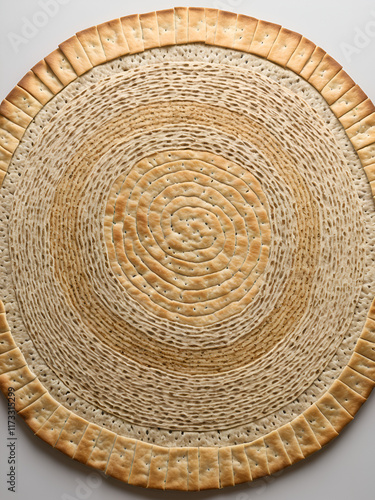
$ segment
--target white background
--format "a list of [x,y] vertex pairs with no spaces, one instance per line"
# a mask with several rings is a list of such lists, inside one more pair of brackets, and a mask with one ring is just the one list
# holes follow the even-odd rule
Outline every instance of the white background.
[[[352,500],[372,499],[375,495],[375,434],[374,430],[375,398],[373,394],[350,425],[331,443],[318,453],[275,476],[232,488],[217,491],[193,493],[161,492],[132,487],[98,473],[72,460],[35,437],[21,419],[17,417],[17,492],[12,494],[7,491],[7,401],[0,396],[0,499],[72,500],[165,499],[186,498],[232,500],[272,499],[304,500],[329,499]],[[375,1],[357,0],[282,0],[189,0],[179,1],[178,5],[212,7],[235,11],[277,23],[303,34],[321,46],[341,63],[349,74],[375,102]],[[43,16],[41,4],[49,0],[0,0],[0,102],[31,67],[56,48],[58,44],[78,31],[117,17],[176,6],[173,2],[165,0],[139,0],[133,3],[122,0],[54,0],[59,4],[51,16]],[[40,25],[32,30],[29,25]]]

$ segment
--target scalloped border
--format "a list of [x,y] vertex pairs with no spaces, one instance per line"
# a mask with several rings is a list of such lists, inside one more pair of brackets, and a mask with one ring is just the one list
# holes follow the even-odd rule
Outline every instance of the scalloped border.
[[[54,400],[27,365],[9,330],[4,305],[0,300],[0,388],[7,397],[9,387],[15,387],[16,409],[37,436],[77,461],[91,466],[129,484],[158,489],[201,490],[235,485],[274,473],[308,456],[333,439],[354,416],[375,385],[375,302],[374,298],[363,331],[348,364],[326,393],[298,417],[287,424],[250,443],[223,447],[161,447],[121,436],[81,418]],[[367,96],[334,59],[323,50],[301,35],[275,24],[239,14],[212,9],[179,7],[172,9],[123,17],[82,31],[60,44],[58,48],[33,67],[0,104],[0,187],[9,165],[26,129],[42,107],[66,86],[93,67],[121,56],[163,46],[198,42],[239,50],[260,56],[291,70],[305,79],[321,93],[344,128],[361,161],[375,196],[375,107]]]

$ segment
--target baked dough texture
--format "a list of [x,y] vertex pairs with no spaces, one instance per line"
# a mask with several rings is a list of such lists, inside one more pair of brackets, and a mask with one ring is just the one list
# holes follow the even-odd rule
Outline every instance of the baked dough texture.
[[215,9],[179,8],[120,18],[77,33],[29,71],[0,105],[0,252],[1,304],[0,313],[0,389],[15,388],[17,410],[35,434],[68,456],[130,484],[157,489],[201,490],[238,484],[271,474],[305,458],[337,436],[368,397],[375,382],[375,260],[373,189],[375,185],[375,110],[370,100],[335,60],[309,40],[278,25]]

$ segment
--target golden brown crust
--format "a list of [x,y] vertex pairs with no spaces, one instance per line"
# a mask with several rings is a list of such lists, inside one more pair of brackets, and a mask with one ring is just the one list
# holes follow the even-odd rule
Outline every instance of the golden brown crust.
[[354,352],[348,364],[348,366],[362,375],[363,375],[375,383],[375,362],[369,359],[364,356]]
[[80,441],[83,436],[85,431],[89,424],[86,420],[78,416],[71,412],[58,439],[54,447],[72,458],[75,454],[78,447]]
[[375,113],[372,114],[367,116],[347,129],[346,128],[346,132],[356,150],[359,150],[374,143],[375,141]]
[[39,112],[43,105],[24,89],[18,86],[16,86],[8,95],[5,99],[28,115],[33,118]]
[[76,79],[78,75],[76,73],[64,54],[62,52],[60,49],[57,49],[44,58],[46,62],[56,76],[58,80],[62,83],[64,87]]
[[235,36],[233,48],[239,50],[247,52],[250,50],[250,46],[254,37],[255,32],[258,24],[258,19],[244,15],[240,14],[237,16],[237,20]]
[[302,414],[290,423],[295,433],[301,451],[305,458],[310,455],[314,452],[321,448],[321,446],[303,414]]
[[53,72],[44,59],[38,63],[32,68],[32,72],[40,79],[51,92],[55,95],[59,92],[64,88],[63,84]]
[[188,491],[199,491],[199,450],[196,446],[187,448],[188,452]]
[[175,24],[174,9],[165,9],[167,10],[157,11],[157,18],[159,33],[160,46],[164,46],[173,45],[176,43],[175,32]]
[[[86,463],[94,468],[105,472],[111,452],[117,436],[114,432],[107,430],[109,429],[102,428],[100,433],[90,454],[90,448],[86,451],[89,457]],[[84,451],[81,447],[81,453],[83,454]],[[79,444],[81,444],[83,438],[82,438]]]
[[344,408],[353,416],[355,415],[366,399],[353,390],[341,381],[338,379],[330,386],[329,392],[340,404]]
[[[0,127],[0,147],[9,152],[13,154],[18,145],[20,141],[11,133],[6,129]],[[16,128],[17,127],[15,124],[11,124]],[[3,117],[0,117],[1,122],[1,118],[6,119]],[[13,123],[11,122],[8,120],[9,123]],[[7,127],[10,128],[12,127]]]
[[243,446],[248,459],[252,477],[253,480],[270,474],[268,466],[266,450],[264,439],[261,438]]
[[327,392],[317,401],[316,405],[323,414],[330,422],[334,429],[339,433],[353,418],[331,394]]
[[[219,473],[220,489],[228,486],[232,486],[235,484],[234,477],[234,473],[232,463],[232,450],[230,446],[225,447],[219,447]],[[246,463],[248,461],[246,456]]]
[[291,461],[285,449],[282,441],[277,431],[274,431],[264,436],[264,444],[265,442],[267,460],[269,473],[272,474],[291,465]]
[[80,42],[77,36],[73,36],[59,45],[59,47],[70,63],[74,70],[77,74],[79,76],[83,74],[93,67],[90,60]]
[[49,417],[37,431],[36,434],[38,436],[44,441],[54,447],[65,425],[65,424],[71,413],[71,412],[61,405],[55,409]]
[[144,45],[142,35],[142,30],[140,22],[139,14],[122,17],[120,20],[122,25],[123,32],[127,41],[129,49],[130,54],[141,52],[144,50]]
[[259,21],[256,28],[253,39],[250,46],[249,52],[257,55],[263,57],[267,58],[282,26],[276,24],[264,21]]
[[281,28],[277,37],[275,41],[267,58],[272,61],[282,66],[286,66],[288,62],[298,46],[301,40],[302,36],[299,34],[285,28]]
[[117,436],[107,465],[106,474],[123,481],[128,482],[129,477],[134,458],[136,445],[137,441],[121,436]]
[[122,24],[119,18],[114,20],[101,24],[97,26],[98,31],[101,42],[107,61],[110,61],[116,58],[124,55],[129,53],[129,47],[123,31]]
[[11,161],[13,155],[14,154],[0,146],[0,170],[6,172]]
[[31,372],[27,365],[12,371],[0,374],[0,390],[6,395],[10,387],[15,390],[19,389],[30,382],[36,378],[35,374]]
[[76,35],[93,67],[101,64],[106,61],[106,57],[100,38],[97,27],[96,26],[80,31]]
[[188,7],[178,7],[174,9],[175,13],[175,24],[176,44],[183,44],[188,42]]
[[4,142],[4,144],[0,144],[4,149],[11,150],[7,147],[8,141],[12,149],[16,139],[17,141],[17,145],[24,135],[25,129],[16,124],[5,117],[0,115],[0,132],[7,134],[7,141]]
[[188,12],[188,42],[192,43],[197,42],[206,42],[206,30],[205,9],[196,7],[189,7]]
[[99,437],[103,428],[95,424],[90,423],[86,429],[81,440],[80,441],[78,446],[73,457],[76,460],[82,463],[87,463]]
[[317,90],[321,91],[340,71],[342,67],[337,61],[327,54],[326,53],[322,60],[312,74],[308,80]]
[[26,361],[18,347],[14,349],[0,355],[0,373],[3,374],[22,368],[26,365]]
[[290,69],[299,75],[312,55],[316,47],[316,45],[308,39],[304,37],[302,37],[296,49],[290,58],[286,65]]
[[326,53],[324,50],[319,47],[316,46],[312,54],[311,54],[302,70],[298,73],[307,80],[309,80],[309,79],[319,65]]
[[240,484],[251,481],[252,479],[250,468],[245,449],[244,445],[236,445],[231,447],[232,455],[232,464],[231,468],[233,469],[234,479],[235,484]]
[[367,399],[375,385],[375,382],[367,377],[354,370],[348,366],[346,366],[340,375],[339,380],[345,384],[364,398]]
[[237,14],[230,12],[223,11],[219,11],[218,15],[216,33],[215,32],[214,45],[221,46],[229,48],[233,48],[235,40],[235,35],[237,28]]
[[338,118],[339,118],[346,113],[362,102],[367,99],[367,96],[358,85],[355,85],[336,101],[331,105],[331,109]]
[[321,91],[321,93],[326,100],[329,105],[331,105],[337,101],[341,97],[345,94],[352,88],[355,86],[355,83],[344,70],[340,70],[336,76],[332,78]]
[[166,478],[168,469],[169,457],[169,449],[160,447],[154,445],[152,451],[151,461],[150,465],[149,476],[147,487],[149,488],[160,489],[164,490],[166,486]]
[[291,463],[292,464],[296,463],[304,458],[304,454],[302,452],[293,428],[290,424],[286,424],[277,430],[282,441]]
[[316,437],[320,445],[323,446],[329,442],[336,437],[338,433],[333,427],[330,422],[323,414],[315,404],[313,404],[304,412],[304,416],[306,420],[310,426]]
[[340,121],[344,128],[347,129],[369,115],[375,112],[375,107],[370,99],[366,99],[366,100],[359,104],[339,118]]
[[144,45],[145,50],[152,48],[159,47],[160,45],[158,27],[156,12],[151,12],[140,15],[140,22],[142,30],[142,34]]
[[216,30],[218,14],[219,11],[217,9],[207,8],[205,9],[206,29],[206,44],[214,45]]
[[36,433],[49,418],[53,413],[59,405],[49,394],[50,393],[46,392],[37,399],[32,403],[23,409],[19,411],[19,413],[34,433]]
[[44,105],[51,100],[54,95],[44,83],[36,76],[34,72],[30,70],[20,81],[17,85],[22,88],[35,98],[39,102]]
[[148,481],[152,450],[152,445],[138,441],[136,446],[134,458],[129,478],[129,484],[143,487],[147,487]]
[[2,354],[11,350],[17,347],[13,339],[13,337],[9,331],[7,331],[3,333],[0,333],[0,354]]
[[187,490],[188,486],[188,453],[186,448],[170,448],[169,453],[168,468],[166,478],[166,489],[183,490]]
[[24,130],[26,129],[32,120],[31,116],[25,113],[20,109],[5,99],[4,99],[0,106],[0,114],[14,123]]
[[202,490],[211,489],[215,489],[219,488],[219,472],[218,449],[215,447],[199,448],[199,489]]

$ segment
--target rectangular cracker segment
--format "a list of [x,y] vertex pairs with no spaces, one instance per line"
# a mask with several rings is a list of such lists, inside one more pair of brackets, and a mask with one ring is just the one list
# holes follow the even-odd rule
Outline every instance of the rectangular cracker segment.
[[150,466],[152,451],[152,445],[141,441],[137,441],[133,463],[130,474],[128,483],[136,486],[147,487],[149,475]]
[[115,443],[112,449],[111,455],[109,459],[106,471],[106,474],[123,481],[128,482],[136,447],[136,440],[124,437],[125,436],[117,436]]
[[235,35],[237,28],[237,14],[230,12],[220,10],[218,13],[217,25],[214,42],[216,45],[229,48],[233,48],[235,40]]
[[250,52],[249,51],[258,23],[258,19],[245,15],[239,14],[237,17],[236,29],[233,48],[237,50],[241,50],[246,52]]
[[199,449],[196,447],[189,447],[188,450],[188,491],[199,491]]
[[363,91],[358,85],[355,85],[342,96],[335,102],[331,106],[331,110],[334,112],[335,116],[339,118],[346,113],[362,102],[367,99],[367,95]]
[[8,119],[20,127],[25,130],[31,122],[33,118],[25,113],[17,107],[5,99],[4,99],[0,105],[0,114]]
[[364,167],[365,172],[368,180],[371,184],[372,181],[375,181],[375,162],[374,164],[368,165]]
[[[19,142],[22,138],[24,134],[25,130],[25,129],[16,124],[4,116],[0,115],[0,129],[14,138],[14,141],[17,140],[19,144]],[[8,149],[8,148],[4,146],[3,145],[4,149]]]
[[366,166],[370,165],[375,162],[375,143],[372,144],[356,152],[357,153],[361,161],[363,166]]
[[[0,146],[0,170],[4,171],[5,172],[7,171],[10,163],[12,159],[13,154],[9,151]],[[0,331],[1,333],[1,328]],[[1,318],[1,314],[0,316]]]
[[348,366],[346,366],[340,375],[339,380],[345,384],[364,398],[367,399],[373,388],[375,384],[375,382],[357,371]]
[[63,42],[58,46],[67,58],[72,66],[77,75],[80,76],[89,70],[93,67],[90,60],[76,35]]
[[361,334],[361,338],[370,342],[371,342],[375,343],[375,321],[370,318],[367,318],[367,319]]
[[199,489],[202,490],[211,489],[215,489],[219,488],[219,472],[218,453],[218,449],[215,447],[200,447],[199,450]]
[[249,52],[265,58],[268,56],[282,26],[276,24],[264,21],[259,21],[256,28],[253,39],[250,46]]
[[291,462],[293,464],[303,459],[304,457],[292,426],[288,423],[279,428],[278,431],[280,437]]
[[22,387],[30,382],[36,378],[36,375],[30,371],[29,367],[26,365],[13,371],[7,372],[0,375],[0,390],[5,394],[7,394],[10,387],[16,390]]
[[167,9],[165,10],[157,11],[157,19],[159,32],[159,36],[160,46],[166,46],[175,44],[175,26],[174,9]]
[[12,334],[8,331],[9,332],[0,333],[0,354],[2,354],[11,350],[17,347],[16,343],[14,341]]
[[166,448],[154,445],[152,451],[148,483],[147,486],[148,488],[159,489],[164,490],[165,488],[169,459],[169,448]]
[[44,59],[35,65],[32,69],[32,71],[45,85],[51,92],[55,95],[62,90],[64,86],[48,65]]
[[[7,130],[0,127],[0,147],[12,154],[13,154],[16,149],[17,148],[20,141],[11,133]],[[4,121],[6,119],[3,117],[0,117],[0,119],[3,118]],[[17,127],[14,123],[14,127]],[[12,122],[9,121],[9,123],[13,123]]]
[[45,58],[46,62],[53,72],[61,82],[65,86],[66,86],[77,78],[78,76],[71,65],[66,57],[59,48],[54,51]]
[[366,99],[366,100],[359,104],[339,118],[340,121],[344,128],[347,129],[369,115],[375,113],[375,107],[370,99]]
[[156,12],[151,12],[139,15],[142,30],[142,34],[144,45],[144,50],[149,49],[161,46],[160,45],[158,26]]
[[372,360],[373,361],[375,361],[375,344],[371,342],[369,342],[360,338],[357,342],[355,349],[355,352]]
[[59,450],[65,454],[71,457],[75,455],[77,449],[80,441],[83,436],[85,431],[88,426],[88,422],[84,419],[73,413],[71,413],[56,443],[55,448]]
[[266,448],[263,437],[256,440],[248,444],[245,444],[245,452],[248,458],[250,468],[252,477],[253,480],[270,474],[267,459]]
[[199,42],[204,43],[206,42],[206,31],[205,10],[204,8],[194,7],[189,7],[188,12],[188,39],[189,43]]
[[188,42],[188,15],[189,15],[187,7],[177,7],[174,9],[175,15],[175,24],[176,44],[184,44]]
[[276,430],[264,436],[264,441],[266,449],[268,469],[271,474],[285,468],[292,464],[287,454],[281,439],[277,431]]
[[103,428],[95,424],[90,423],[86,429],[81,439],[73,457],[73,458],[81,463],[86,464],[91,455],[98,438]]
[[353,416],[355,415],[366,399],[364,398],[345,384],[339,380],[335,380],[329,389],[329,393],[335,397],[335,398],[341,405],[344,408]]
[[[107,466],[108,461],[114,444],[116,439],[117,434],[103,427],[98,437],[86,463],[91,466],[98,470],[105,471]],[[90,453],[90,450],[87,451]]]
[[232,462],[232,457],[231,446],[224,447],[219,447],[219,474],[220,488],[223,488],[227,486],[232,486],[235,484],[234,479],[234,474]]
[[268,55],[268,60],[272,61],[284,67],[285,67],[288,62],[298,46],[302,37],[301,35],[285,28],[281,28],[277,37]]
[[358,150],[367,146],[375,142],[375,113],[374,113],[366,117],[347,129],[346,128],[346,132],[350,139],[354,147]]
[[110,61],[114,59],[122,56],[129,53],[129,49],[127,41],[125,37],[120,19],[114,19],[114,20],[98,25],[97,27],[99,35],[107,61]]
[[10,330],[9,325],[6,318],[6,314],[5,312],[0,314],[0,334],[3,333],[9,332]]
[[46,391],[45,387],[41,383],[36,377],[35,379],[31,381],[15,391],[15,408],[17,412],[22,410],[41,397]]
[[349,367],[375,382],[375,362],[358,353],[354,352],[352,355],[348,364]]
[[308,39],[304,37],[302,37],[299,43],[294,52],[285,66],[287,67],[296,73],[299,74],[302,70],[312,55],[315,49],[316,45]]
[[323,446],[329,442],[338,435],[338,433],[331,424],[330,422],[323,414],[315,404],[313,404],[303,413],[306,419],[321,446]]
[[326,53],[323,49],[317,46],[316,45],[313,52],[311,55],[308,59],[302,70],[299,73],[304,79],[309,80],[309,79],[322,60]]
[[353,418],[338,402],[332,395],[327,392],[317,401],[316,405],[323,414],[330,422],[334,429],[339,433]]
[[246,482],[252,481],[252,477],[248,460],[245,450],[244,445],[240,445],[232,446],[232,464],[235,484],[240,484]]
[[36,433],[41,439],[49,444],[54,447],[65,425],[65,424],[71,413],[71,412],[64,407],[65,406],[60,405],[51,415],[39,429]]
[[19,86],[15,86],[6,98],[6,100],[33,118],[40,110],[43,106],[41,103],[25,90]]
[[209,8],[205,8],[206,30],[206,44],[208,44],[213,45],[214,43],[216,31],[218,15],[219,12],[218,9]]
[[341,71],[342,67],[337,61],[327,54],[325,54],[322,60],[312,74],[308,80],[319,92]]
[[51,100],[54,95],[54,93],[38,78],[34,72],[30,70],[20,81],[17,85],[22,88],[35,98],[39,102],[44,105]]
[[26,362],[24,357],[19,348],[16,348],[0,355],[0,375],[12,371],[14,371],[25,366]]
[[47,391],[43,395],[31,404],[19,412],[19,413],[35,434],[49,418],[57,408],[59,405],[56,400],[53,399]]
[[169,452],[169,456],[168,469],[166,477],[166,489],[171,489],[183,491],[186,491],[188,487],[188,449],[175,447],[176,448],[170,448]]
[[303,414],[302,414],[291,422],[291,426],[292,426],[298,441],[301,451],[305,458],[310,455],[314,452],[321,448],[320,444],[312,430]]
[[337,101],[341,97],[345,94],[352,88],[355,86],[355,83],[344,70],[341,69],[336,76],[331,79],[322,90],[321,93],[329,105],[331,105]]
[[140,22],[139,16],[140,15],[136,14],[123,17],[120,19],[122,27],[129,49],[129,53],[132,54],[144,51],[144,46],[142,34],[142,30]]
[[93,25],[93,27],[80,31],[76,35],[92,65],[94,67],[103,63],[106,62],[106,57],[100,38],[97,27]]

